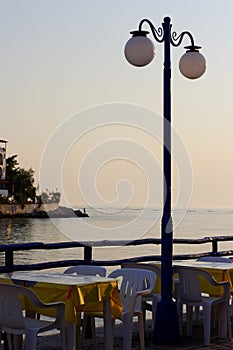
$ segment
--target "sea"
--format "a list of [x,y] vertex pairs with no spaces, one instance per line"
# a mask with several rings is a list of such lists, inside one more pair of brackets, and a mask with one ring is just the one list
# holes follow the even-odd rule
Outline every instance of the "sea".
[[[35,242],[52,243],[74,241],[84,242],[87,244],[92,244],[101,241],[101,246],[93,247],[93,258],[96,260],[112,260],[136,256],[156,255],[160,253],[160,246],[154,245],[146,245],[133,247],[125,246],[125,242],[131,241],[135,239],[154,238],[161,238],[161,210],[157,209],[129,208],[94,208],[86,208],[89,217],[83,218],[79,218],[75,216],[71,218],[46,218],[48,219],[4,218],[0,218],[0,238],[1,244],[5,244]],[[195,239],[213,236],[233,236],[233,210],[229,209],[190,209],[186,210],[177,210],[172,212],[173,223],[174,227],[174,238],[182,238]],[[14,257],[14,263],[19,264],[43,262],[72,259],[83,259],[83,248],[70,248],[62,250],[44,250],[23,251],[15,252]],[[211,251],[211,243],[193,246],[187,245],[173,245],[174,254],[185,254]],[[219,250],[228,250],[233,249],[233,242],[219,242]],[[0,253],[0,264],[4,264],[4,253]],[[110,242],[120,241],[121,246],[113,246]]]

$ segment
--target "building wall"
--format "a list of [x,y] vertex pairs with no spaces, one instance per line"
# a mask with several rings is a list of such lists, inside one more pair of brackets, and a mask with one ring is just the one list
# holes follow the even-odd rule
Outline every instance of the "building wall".
[[2,147],[0,147],[0,178],[1,180],[5,180],[6,176],[6,149]]
[[3,196],[3,197],[7,197],[8,195],[8,190],[0,189],[0,197]]
[[8,196],[8,189],[7,191],[5,186],[6,172],[6,148],[1,146],[0,147],[0,179],[2,182],[1,181],[0,192],[0,196]]
[[47,211],[45,212],[53,211],[59,208],[57,203],[52,203],[50,204],[43,204],[39,206],[38,204],[25,204],[24,206],[17,204],[0,204],[0,212],[5,215],[24,214],[32,213],[35,211],[33,210],[40,211]]

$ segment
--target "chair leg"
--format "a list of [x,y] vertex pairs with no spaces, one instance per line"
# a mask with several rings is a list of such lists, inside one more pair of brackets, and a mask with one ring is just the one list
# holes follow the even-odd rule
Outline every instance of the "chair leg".
[[146,301],[142,301],[142,306],[143,318],[145,324],[146,316]]
[[192,325],[193,311],[193,307],[191,306],[186,305],[188,306],[186,306],[187,312],[186,310],[187,314],[187,334],[188,336],[192,335]]
[[[7,342],[8,348],[9,350],[13,350],[13,342],[12,341],[13,335],[9,333],[6,333],[7,337]],[[4,349],[5,347],[5,342],[4,344]]]
[[228,334],[228,338],[231,339],[232,337],[232,333],[231,318],[231,304],[230,306],[228,305],[226,306],[227,312],[227,322]]
[[213,327],[214,328],[218,327],[217,326],[217,311],[218,305],[213,305],[212,307],[211,320],[211,324]]
[[143,315],[144,314],[140,313],[138,315],[138,323],[139,329],[140,345],[140,350],[145,350],[145,345],[144,328],[144,320]]
[[22,334],[17,334],[13,335],[14,350],[21,350],[22,348],[22,342],[23,338]]
[[207,305],[209,306],[203,306],[203,313],[204,331],[204,343],[205,345],[209,345],[210,343],[210,339],[211,321],[211,305]]
[[87,325],[87,315],[86,317],[84,313],[81,323],[82,321],[82,327],[80,336],[80,340],[79,344],[80,350],[82,349],[82,346],[84,342],[85,338],[86,331]]
[[155,325],[156,314],[157,306],[159,300],[156,298],[154,298],[152,304],[152,329],[154,329]]
[[198,321],[199,319],[199,308],[200,310],[199,306],[196,306],[195,309],[195,320]]
[[36,350],[37,344],[37,337],[38,329],[36,328],[34,329],[26,329],[26,337],[25,341],[26,345],[26,350]]
[[66,344],[66,337],[65,330],[64,332],[61,328],[60,333],[62,344],[62,350],[66,350],[67,349]]
[[179,299],[177,302],[177,310],[179,325],[179,330],[181,336],[182,333],[182,322],[183,310],[183,306],[180,301]]
[[126,318],[122,319],[123,323],[123,350],[131,350],[132,338],[133,326],[133,322],[132,317],[124,317]]
[[94,350],[97,349],[97,343],[96,332],[95,323],[95,319],[94,317],[90,317],[91,326],[91,330],[93,342],[93,348]]
[[231,322],[230,315],[230,311],[228,303],[220,303],[222,304],[218,304],[218,333],[219,337],[224,338],[231,338],[232,336]]

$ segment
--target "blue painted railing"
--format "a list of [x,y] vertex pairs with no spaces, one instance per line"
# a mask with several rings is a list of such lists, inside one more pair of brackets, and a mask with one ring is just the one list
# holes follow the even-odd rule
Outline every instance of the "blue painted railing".
[[[113,247],[128,246],[138,246],[151,244],[157,245],[161,245],[161,240],[159,239],[147,238],[149,239],[143,239],[132,241],[104,241],[72,242],[50,243],[35,242],[31,243],[13,244],[8,244],[0,245],[0,252],[5,252],[5,265],[0,266],[0,272],[6,272],[28,270],[36,270],[66,267],[79,264],[89,264],[107,266],[116,266],[128,261],[135,262],[158,261],[162,260],[160,255],[141,256],[137,256],[125,259],[115,260],[93,260],[93,249],[96,247],[105,247],[109,246]],[[30,250],[47,250],[68,249],[71,248],[84,248],[83,259],[67,260],[37,263],[33,264],[22,264],[24,265],[14,264],[14,252]],[[172,244],[195,245],[211,244],[211,250],[204,253],[190,254],[174,255],[172,259],[176,260],[195,259],[205,255],[226,256],[233,255],[233,250],[220,251],[218,245],[220,242],[233,241],[233,236],[216,236],[212,237],[207,237],[199,239],[174,239]]]

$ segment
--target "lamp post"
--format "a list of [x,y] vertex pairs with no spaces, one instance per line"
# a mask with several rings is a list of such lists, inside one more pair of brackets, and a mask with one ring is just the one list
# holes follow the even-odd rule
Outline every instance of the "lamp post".
[[172,289],[173,281],[172,276],[173,272],[172,268],[173,246],[173,225],[171,213],[171,61],[170,57],[171,46],[178,47],[182,42],[184,37],[188,36],[191,42],[189,46],[186,46],[186,52],[180,59],[179,66],[181,73],[186,77],[190,79],[196,79],[204,74],[206,67],[206,62],[204,57],[199,52],[200,47],[195,45],[193,37],[188,31],[184,31],[179,35],[171,30],[172,26],[170,17],[165,17],[161,27],[157,29],[154,26],[148,19],[143,19],[139,24],[139,29],[131,32],[132,36],[125,45],[125,54],[127,61],[135,66],[140,67],[144,66],[151,62],[155,53],[153,42],[147,37],[148,31],[142,30],[142,24],[147,23],[155,40],[160,43],[164,43],[164,60],[163,83],[163,171],[164,175],[163,179],[163,211],[161,225],[162,252],[161,253],[162,258],[161,269],[161,300],[158,304],[157,308],[154,332],[153,342],[158,345],[170,345],[179,343],[179,330],[176,305],[172,298]]

